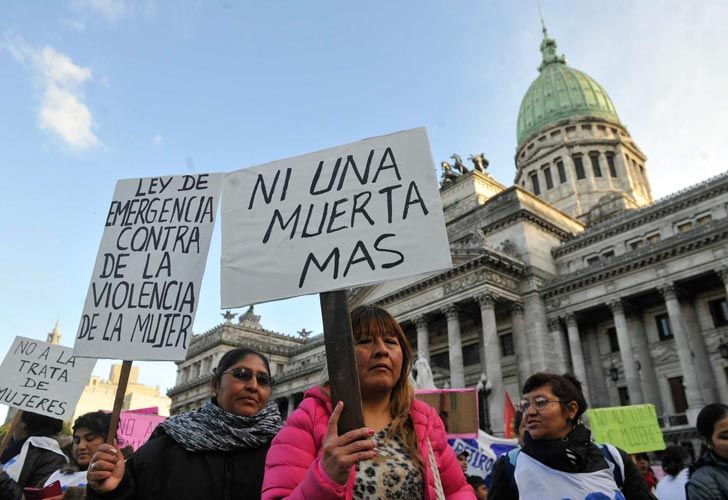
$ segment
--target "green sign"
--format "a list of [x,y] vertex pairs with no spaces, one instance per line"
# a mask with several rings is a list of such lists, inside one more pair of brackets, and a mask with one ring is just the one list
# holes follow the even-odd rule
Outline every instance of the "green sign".
[[637,405],[594,409],[587,410],[590,426],[594,440],[598,443],[607,443],[618,447],[629,453],[635,453],[662,450],[666,447],[663,435],[658,422],[654,405],[648,404]]

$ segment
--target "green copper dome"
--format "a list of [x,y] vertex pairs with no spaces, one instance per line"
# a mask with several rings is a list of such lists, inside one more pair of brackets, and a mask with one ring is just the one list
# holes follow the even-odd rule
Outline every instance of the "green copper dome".
[[525,140],[545,126],[566,118],[585,116],[601,118],[620,123],[613,104],[606,92],[597,82],[581,71],[568,67],[564,56],[556,56],[556,41],[548,37],[544,27],[544,38],[540,47],[544,59],[539,67],[540,76],[531,84],[523,99],[519,111],[517,126],[517,139],[519,148]]

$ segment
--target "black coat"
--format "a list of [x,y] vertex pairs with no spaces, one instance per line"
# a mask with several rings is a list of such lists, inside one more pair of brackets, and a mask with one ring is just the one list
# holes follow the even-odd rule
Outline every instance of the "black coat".
[[140,500],[229,500],[260,499],[267,447],[233,451],[188,452],[165,433],[160,433],[138,449],[126,463],[124,478],[116,490],[103,494],[88,488],[87,499]]
[[17,482],[10,478],[6,472],[0,473],[0,500],[18,500],[22,498],[23,488],[28,487],[42,488],[45,482],[53,473],[64,465],[66,461],[61,455],[45,449],[36,447],[31,444],[26,455],[25,461]]

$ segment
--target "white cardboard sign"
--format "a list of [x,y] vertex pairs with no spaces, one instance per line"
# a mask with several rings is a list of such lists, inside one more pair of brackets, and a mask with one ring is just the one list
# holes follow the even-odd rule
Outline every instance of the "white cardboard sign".
[[221,190],[222,174],[196,174],[119,180],[106,218],[105,226],[73,351],[78,356],[132,360],[183,360],[192,335],[192,329]]
[[95,364],[95,360],[74,357],[72,349],[58,345],[18,336],[14,341],[0,366],[0,403],[22,410],[45,415],[64,420],[71,420],[76,405],[85,386],[88,382]]
[[312,293],[342,289],[446,269],[452,266],[435,169],[425,129],[419,128],[364,140],[346,145],[228,173],[223,183],[221,284],[222,308],[230,308]]

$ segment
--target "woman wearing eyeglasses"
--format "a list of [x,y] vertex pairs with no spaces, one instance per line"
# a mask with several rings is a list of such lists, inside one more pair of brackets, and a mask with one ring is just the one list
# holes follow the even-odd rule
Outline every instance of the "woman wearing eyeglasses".
[[263,499],[281,498],[326,500],[331,499],[475,499],[473,489],[468,485],[452,449],[448,446],[443,423],[434,409],[426,404],[414,399],[414,388],[410,382],[411,349],[404,334],[395,319],[384,309],[368,306],[355,309],[351,314],[358,374],[363,404],[364,427],[338,436],[337,423],[343,409],[341,402],[333,409],[327,386],[316,386],[306,392],[304,400],[286,421],[286,425],[274,440],[267,458]]
[[260,498],[266,454],[271,441],[283,424],[276,403],[269,403],[271,384],[269,363],[265,356],[251,349],[239,348],[228,352],[221,358],[210,383],[211,396],[198,411],[172,417],[159,425],[147,443],[140,447],[126,463],[117,449],[105,444],[100,446],[89,464],[87,498],[92,499],[154,500],[245,499]]
[[634,500],[653,499],[635,464],[625,452],[611,445],[597,445],[591,439],[591,432],[578,420],[588,407],[579,381],[571,374],[538,373],[529,377],[522,389],[523,397],[518,404],[518,410],[523,412],[525,427],[523,447],[519,450],[513,450],[499,459],[495,466],[489,492],[489,500],[519,499],[558,500],[566,498],[574,500],[605,498]]

